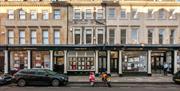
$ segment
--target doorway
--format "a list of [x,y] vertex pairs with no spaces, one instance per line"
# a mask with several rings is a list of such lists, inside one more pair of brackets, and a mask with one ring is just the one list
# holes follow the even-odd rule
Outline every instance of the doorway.
[[64,57],[62,56],[57,56],[59,57],[54,57],[54,69],[52,69],[56,72],[63,74],[64,72]]
[[111,58],[110,61],[110,68],[111,72],[116,73],[118,72],[118,58]]
[[163,65],[166,61],[164,56],[152,56],[151,59],[151,61],[152,73],[157,74],[163,74]]
[[98,63],[98,68],[99,72],[107,71],[107,57],[106,53],[107,55],[106,51],[101,51],[99,52]]

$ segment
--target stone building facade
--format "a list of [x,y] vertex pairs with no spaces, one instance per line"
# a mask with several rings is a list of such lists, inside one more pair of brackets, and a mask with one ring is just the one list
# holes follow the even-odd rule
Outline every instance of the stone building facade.
[[0,69],[5,73],[12,73],[25,68],[47,68],[61,73],[70,74],[88,74],[90,70],[98,74],[103,71],[107,71],[108,74],[129,75],[142,75],[163,74],[163,66],[165,63],[169,64],[169,73],[174,73],[180,70],[180,20],[180,2],[177,0],[51,0],[2,0],[0,4]]

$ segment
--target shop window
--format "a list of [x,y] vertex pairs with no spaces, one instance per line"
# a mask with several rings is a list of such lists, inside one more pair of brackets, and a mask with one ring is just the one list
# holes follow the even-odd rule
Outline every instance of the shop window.
[[75,70],[82,71],[86,70],[87,71],[95,70],[94,65],[95,67],[94,63],[94,59],[95,61],[94,55],[86,55],[90,53],[83,51],[78,51],[80,52],[76,52],[76,56],[71,55],[67,55],[70,57],[68,59],[69,67],[68,67],[70,71]]
[[28,64],[27,66],[27,52],[25,51],[17,51],[19,52],[15,51],[13,51],[9,54],[11,55],[10,60],[10,65],[11,71],[17,71],[21,69],[27,68]]
[[138,52],[127,51],[123,52],[123,58],[122,56],[123,62],[123,71],[126,72],[147,72],[147,52]]
[[177,70],[180,71],[180,51],[178,51],[177,56]]
[[32,57],[32,64],[33,68],[50,68],[50,53],[47,51],[33,51],[32,54],[33,54]]

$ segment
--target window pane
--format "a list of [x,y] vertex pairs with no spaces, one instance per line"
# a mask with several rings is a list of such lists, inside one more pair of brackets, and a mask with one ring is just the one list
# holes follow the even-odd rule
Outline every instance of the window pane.
[[103,9],[98,9],[97,12],[97,19],[103,19]]
[[126,10],[125,9],[121,9],[121,13],[120,11],[121,15],[120,13],[121,17],[120,15],[121,18],[126,18]]
[[25,11],[24,10],[20,10],[19,13],[19,18],[23,20],[24,19],[26,18]]
[[131,38],[133,41],[133,43],[137,43],[137,38],[138,40],[137,34],[137,32],[138,34],[137,29],[132,29],[131,34]]
[[8,10],[8,19],[14,19],[14,10]]
[[170,32],[170,44],[174,44],[175,42],[175,29],[171,29]]
[[108,17],[110,18],[114,18],[115,16],[115,8],[109,8],[109,12]]
[[160,29],[159,32],[159,44],[163,44],[163,39],[164,35],[163,37],[164,33],[164,29]]
[[110,29],[109,34],[109,42],[110,44],[114,44],[115,31],[114,29]]
[[43,19],[46,20],[49,18],[48,11],[43,11]]
[[47,31],[43,31],[43,43],[45,44],[49,44],[48,35],[48,31],[46,30]]
[[81,40],[80,42],[81,33],[80,29],[75,29],[75,39],[74,37],[75,41],[75,44],[80,44]]
[[148,29],[148,44],[152,44],[153,38],[153,29]]
[[60,10],[59,9],[55,9],[54,12],[54,19],[60,19]]
[[56,29],[55,28],[54,35],[54,43],[56,44],[60,44],[60,31]]
[[32,12],[31,10],[31,18],[32,20],[37,19],[37,12],[33,10]]
[[121,29],[121,44],[126,44],[126,29]]
[[86,19],[92,19],[92,14],[91,9],[86,9]]
[[74,12],[74,18],[76,19],[80,19],[81,17],[80,9],[75,9]]

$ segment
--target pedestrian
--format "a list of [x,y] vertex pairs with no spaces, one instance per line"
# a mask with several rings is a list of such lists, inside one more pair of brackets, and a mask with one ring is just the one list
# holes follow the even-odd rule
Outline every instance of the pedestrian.
[[102,72],[101,76],[102,78],[103,83],[109,87],[111,87],[110,80],[110,76],[107,76],[109,75],[105,72]]
[[95,80],[95,76],[94,72],[90,72],[89,79],[91,87],[92,86],[94,86]]
[[164,73],[164,75],[167,76],[167,75],[168,71],[167,73],[168,69],[168,64],[166,63],[165,62],[163,67]]

